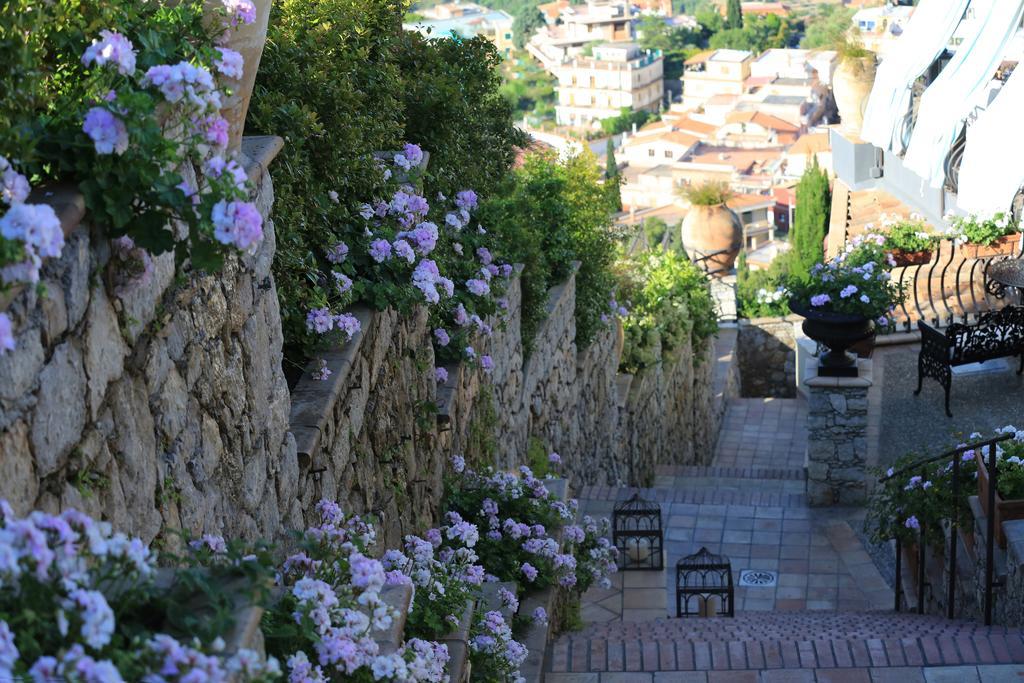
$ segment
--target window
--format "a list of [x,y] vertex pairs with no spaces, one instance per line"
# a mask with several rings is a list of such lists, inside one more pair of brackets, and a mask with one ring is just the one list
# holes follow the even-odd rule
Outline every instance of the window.
[[512,33],[508,32],[507,31],[504,35],[504,38],[507,40],[511,40],[512,38]]
[[666,149],[664,152],[664,157],[667,158],[671,159],[673,155],[672,154],[671,150]]
[[650,157],[654,157],[656,154],[655,149],[651,148],[649,149],[648,150],[648,156]]

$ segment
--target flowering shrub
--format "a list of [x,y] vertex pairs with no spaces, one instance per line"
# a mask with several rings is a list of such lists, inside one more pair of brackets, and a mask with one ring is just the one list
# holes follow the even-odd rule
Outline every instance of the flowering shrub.
[[464,521],[455,513],[447,513],[448,525],[427,531],[425,539],[411,535],[405,537],[405,552],[390,550],[383,556],[383,564],[395,581],[410,581],[416,588],[413,606],[406,623],[406,633],[423,638],[438,638],[450,632],[456,627],[468,601],[484,581],[484,568],[476,563],[478,559],[474,550],[479,534],[475,526]]
[[888,252],[897,251],[908,253],[923,252],[932,250],[941,237],[933,232],[930,227],[919,214],[913,214],[907,219],[901,219],[895,216],[890,217],[884,213],[881,218],[885,242],[884,247]]
[[[242,66],[241,55],[221,45],[225,36],[237,25],[255,20],[251,0],[225,0],[219,8],[220,20],[210,21],[208,3],[192,0],[167,7],[157,3],[31,3],[19,0],[13,12],[24,12],[34,20],[34,31],[9,34],[21,43],[32,79],[26,86],[35,92],[34,106],[13,115],[15,126],[0,135],[0,153],[17,154],[25,172],[42,180],[74,180],[82,192],[93,221],[113,237],[129,236],[134,246],[155,255],[173,249],[195,269],[216,270],[227,252],[254,250],[262,237],[261,216],[247,199],[247,176],[238,162],[227,154],[227,123],[220,115],[223,97],[216,78],[237,78]],[[20,239],[28,246],[18,279],[32,279],[37,257],[59,253],[56,237],[47,249],[7,228],[5,239]],[[23,236],[34,226],[52,226],[51,216],[17,203],[9,210],[18,214],[10,223],[21,223]],[[5,261],[12,256],[10,246],[3,248]],[[43,76],[59,72],[59,79]]]
[[828,262],[817,264],[812,268],[808,280],[793,278],[789,284],[792,292],[793,300],[815,311],[864,316],[885,327],[890,324],[889,315],[903,299],[904,293],[899,285],[892,282],[888,269],[894,263],[891,256],[885,252],[885,237],[875,233],[867,233],[856,237],[847,244],[843,252]]
[[[139,539],[111,532],[110,526],[70,509],[57,516],[34,512],[26,518],[17,518],[4,500],[0,503],[0,679],[48,681],[66,680],[115,682],[144,680],[170,682],[200,680],[224,682],[231,680],[259,681],[275,679],[280,672],[274,658],[264,662],[253,652],[244,650],[227,657],[220,654],[224,641],[211,636],[195,617],[182,628],[196,637],[181,642],[168,634],[150,631],[156,615],[164,614],[164,625],[173,622],[173,605],[180,609],[193,592],[179,593],[160,599],[154,587],[155,558]],[[199,576],[186,573],[195,587]]]
[[513,683],[518,680],[522,680],[519,675],[519,668],[525,660],[528,654],[527,648],[513,638],[512,629],[499,611],[491,611],[477,615],[471,629],[469,645],[473,680],[491,683]]
[[[995,431],[1004,435],[1011,433],[1015,436],[1011,440],[998,443],[996,447],[997,459],[997,490],[1001,498],[1005,500],[1017,500],[1024,499],[1024,430],[1019,430],[1011,424]],[[980,438],[981,434],[975,434],[971,438]],[[983,456],[987,458],[987,449]]]
[[366,556],[376,539],[374,528],[356,516],[345,516],[335,504],[323,500],[318,506],[320,524],[305,531],[299,539],[300,550],[287,558],[281,568],[279,582],[286,592],[264,616],[267,652],[287,661],[290,681],[317,681],[350,678],[359,680],[410,681],[442,681],[448,655],[445,646],[412,638],[394,653],[384,656],[370,636],[372,629],[387,629],[397,615],[382,601],[380,592],[387,583],[407,583],[410,578],[396,571],[388,572],[382,562]]
[[20,282],[33,284],[39,282],[39,272],[43,259],[59,257],[64,245],[64,237],[58,217],[50,205],[26,203],[31,189],[27,178],[16,170],[6,157],[0,156],[0,207],[7,205],[7,209],[0,219],[0,290],[11,284]]
[[1013,219],[1009,214],[1002,212],[997,212],[988,217],[973,215],[967,217],[951,216],[946,216],[946,220],[950,223],[950,234],[957,244],[971,243],[970,244],[990,245],[1002,237],[1016,233],[1020,231],[1019,222]]
[[401,150],[379,160],[381,183],[380,195],[360,205],[357,223],[362,227],[347,238],[323,246],[320,276],[306,288],[310,307],[305,314],[306,332],[322,341],[325,336],[339,333],[347,341],[360,329],[358,319],[341,309],[355,301],[364,301],[379,309],[393,306],[402,311],[417,303],[430,306],[434,328],[433,343],[441,360],[465,359],[480,364],[487,372],[492,360],[487,356],[478,357],[470,342],[476,333],[489,335],[492,329],[483,319],[497,312],[513,268],[499,261],[488,245],[492,244],[486,229],[472,221],[478,198],[472,190],[460,190],[450,203],[444,195],[429,203],[411,183],[418,175],[425,154],[417,145],[407,144]]
[[620,367],[626,372],[634,372],[657,362],[656,352],[659,340],[661,349],[668,352],[680,347],[690,338],[696,346],[717,333],[717,316],[706,276],[682,253],[669,250],[656,250],[641,253],[619,264],[620,271],[618,297],[627,303],[622,310],[626,341]]

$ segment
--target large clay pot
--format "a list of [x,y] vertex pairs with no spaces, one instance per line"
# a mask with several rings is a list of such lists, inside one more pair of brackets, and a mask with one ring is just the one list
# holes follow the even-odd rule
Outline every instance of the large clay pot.
[[732,269],[743,243],[743,231],[742,224],[736,214],[724,204],[709,206],[691,205],[681,227],[684,248],[694,261],[703,260],[702,265],[708,273],[721,276],[726,274]]
[[[253,0],[256,10],[256,18],[253,23],[240,25],[228,32],[223,42],[223,46],[239,52],[244,60],[244,72],[241,80],[223,79],[222,83],[231,90],[232,95],[224,97],[221,114],[229,123],[229,151],[236,151],[240,148],[247,112],[252,94],[255,80],[266,39],[272,0]],[[224,5],[221,0],[206,0],[212,14]],[[218,21],[222,17],[218,14]]]
[[877,64],[874,56],[842,60],[833,77],[833,93],[841,119],[842,128],[848,132],[859,133],[862,125],[864,112],[875,78]]
[[802,329],[809,338],[828,348],[828,352],[819,358],[819,376],[858,377],[857,357],[848,353],[848,349],[874,336],[874,322],[864,316],[822,311],[813,309],[801,302],[791,301],[789,305],[793,312],[805,318]]

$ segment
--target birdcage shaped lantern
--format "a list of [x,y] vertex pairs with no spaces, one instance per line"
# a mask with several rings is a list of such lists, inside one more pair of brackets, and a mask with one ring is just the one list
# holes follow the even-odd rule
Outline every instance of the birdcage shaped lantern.
[[711,553],[706,547],[702,547],[698,552],[680,559],[676,566],[676,617],[723,616],[734,617],[734,590],[731,563],[727,557]]
[[664,566],[664,541],[660,506],[656,503],[645,500],[635,494],[627,500],[619,502],[614,508],[612,518],[613,543],[618,550],[619,566],[620,570],[662,570]]

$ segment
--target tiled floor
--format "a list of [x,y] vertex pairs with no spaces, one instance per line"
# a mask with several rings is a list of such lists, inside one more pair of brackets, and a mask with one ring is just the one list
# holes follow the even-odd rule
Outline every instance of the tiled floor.
[[[661,499],[676,500],[681,491],[730,492],[738,496],[777,494],[777,504],[731,504],[662,502],[667,568],[674,568],[677,560],[702,548],[729,556],[735,576],[744,569],[777,571],[777,586],[736,587],[736,611],[864,609],[889,606],[892,594],[850,528],[858,513],[850,510],[816,510],[813,514],[804,501],[803,463],[806,446],[804,405],[800,399],[737,399],[729,405],[712,468],[687,467],[661,469],[654,488],[673,493]],[[614,620],[637,621],[675,616],[674,571],[652,572],[629,571],[615,575],[612,589],[594,589],[584,596],[583,619],[590,623]],[[584,500],[585,511],[609,515],[615,500]]]
[[[599,487],[584,491],[581,502],[587,512],[609,515],[616,502],[636,493],[661,504],[665,530],[666,570],[619,572],[609,589],[594,588],[584,596],[582,615],[586,625],[583,631],[561,635],[550,647],[547,682],[564,683],[1024,683],[1024,636],[1021,631],[891,611],[892,594],[853,530],[860,524],[860,509],[808,508],[804,494],[805,413],[802,401],[742,399],[730,403],[712,467],[662,468],[652,489],[614,489]],[[776,572],[778,585],[767,587],[736,587],[736,618],[674,619],[674,562],[702,547],[730,556],[735,579],[744,568]]]

